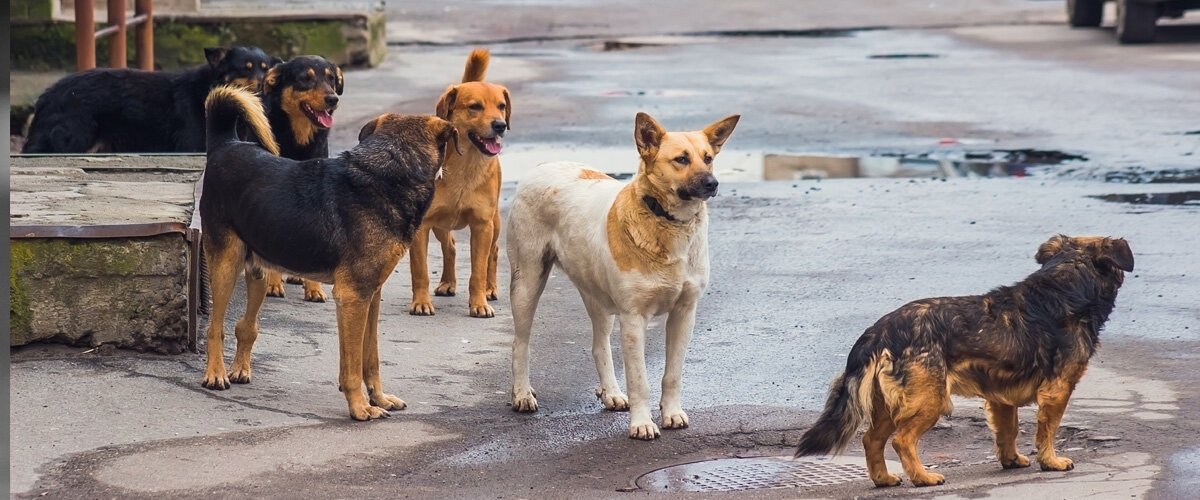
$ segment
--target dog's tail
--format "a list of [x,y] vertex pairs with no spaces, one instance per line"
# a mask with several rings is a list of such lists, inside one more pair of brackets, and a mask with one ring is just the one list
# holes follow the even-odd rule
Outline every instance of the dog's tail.
[[832,384],[825,407],[815,424],[800,438],[795,457],[841,452],[858,430],[862,423],[870,418],[879,373],[892,370],[892,357],[888,349],[873,349],[870,342],[860,342],[854,346],[849,356],[846,371],[838,376]]
[[220,86],[210,92],[205,102],[206,118],[207,149],[209,153],[219,146],[238,141],[237,124],[239,119],[244,120],[250,132],[261,146],[274,155],[279,155],[279,148],[273,136],[270,125],[263,111],[261,102],[258,97],[246,89],[236,86]]
[[470,54],[467,61],[463,76],[462,83],[482,81],[484,80],[490,59],[490,53],[488,49],[476,48]]

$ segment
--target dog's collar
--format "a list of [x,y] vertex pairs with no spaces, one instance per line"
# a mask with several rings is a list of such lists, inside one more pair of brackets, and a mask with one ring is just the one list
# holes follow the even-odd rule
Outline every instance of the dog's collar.
[[657,216],[672,222],[677,222],[677,219],[664,209],[658,201],[657,199],[649,195],[643,195],[642,200],[650,211]]

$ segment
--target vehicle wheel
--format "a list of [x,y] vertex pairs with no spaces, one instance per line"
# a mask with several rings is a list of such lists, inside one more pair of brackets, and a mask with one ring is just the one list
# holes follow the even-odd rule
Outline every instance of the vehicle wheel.
[[1066,0],[1069,25],[1076,28],[1083,27],[1097,27],[1101,25],[1103,17],[1104,4],[1104,0]]
[[1144,43],[1153,41],[1155,34],[1156,23],[1158,16],[1158,5],[1151,3],[1147,3],[1135,0],[1117,0],[1117,22],[1116,31],[1118,40],[1122,43]]

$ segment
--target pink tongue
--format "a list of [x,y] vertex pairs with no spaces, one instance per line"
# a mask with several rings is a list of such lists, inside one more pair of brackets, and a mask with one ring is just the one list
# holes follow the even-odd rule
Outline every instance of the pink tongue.
[[482,142],[484,146],[488,153],[494,155],[498,154],[501,150],[502,146],[501,142],[495,139],[484,139],[480,142]]
[[325,128],[330,128],[333,123],[333,117],[329,112],[325,111],[318,111],[313,113],[314,115],[321,126]]

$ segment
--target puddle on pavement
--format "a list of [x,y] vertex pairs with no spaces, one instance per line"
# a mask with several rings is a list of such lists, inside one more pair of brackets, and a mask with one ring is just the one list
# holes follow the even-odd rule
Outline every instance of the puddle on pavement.
[[[788,457],[756,457],[719,459],[688,463],[662,468],[645,474],[635,479],[635,485],[642,490],[662,492],[706,492],[815,487],[865,480],[869,477],[862,458],[849,457],[792,459]],[[894,463],[888,463],[892,467],[899,467]]]
[[1030,174],[1035,169],[1088,160],[1084,156],[1053,150],[1017,149],[996,150],[973,150],[941,151],[925,153],[879,153],[866,156],[824,155],[768,155],[769,161],[776,163],[765,167],[765,180],[850,177],[1023,177]]
[[1103,201],[1141,205],[1175,205],[1200,206],[1200,191],[1187,191],[1183,192],[1161,193],[1142,193],[1097,195],[1092,197]]
[[1151,170],[1140,167],[1135,167],[1107,173],[1105,177],[1105,182],[1130,183],[1200,183],[1200,169],[1171,169]]

